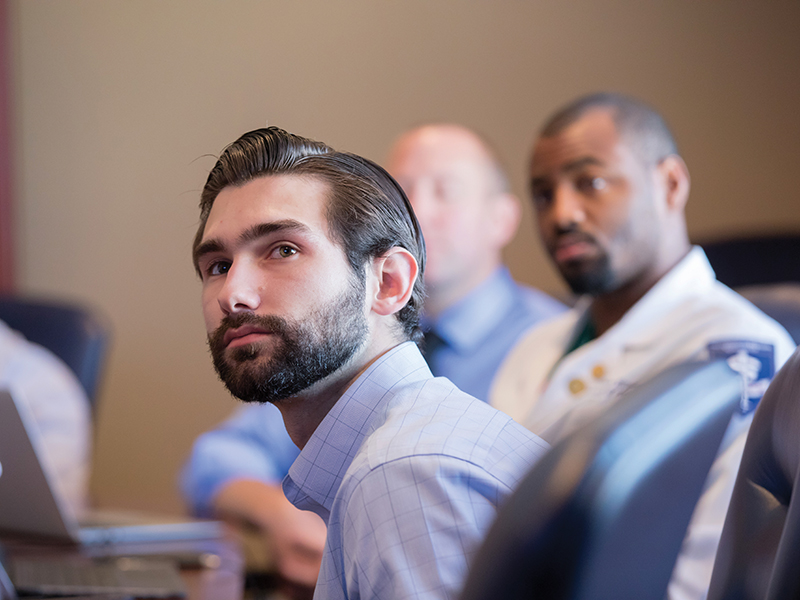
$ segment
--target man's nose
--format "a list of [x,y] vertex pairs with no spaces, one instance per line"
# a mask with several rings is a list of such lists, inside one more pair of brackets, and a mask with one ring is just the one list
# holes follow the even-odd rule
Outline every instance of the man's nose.
[[572,186],[567,183],[561,183],[553,191],[554,196],[551,207],[551,219],[559,228],[568,229],[575,225],[583,222],[586,218],[584,202],[580,195]]
[[231,314],[249,311],[254,311],[259,307],[261,300],[261,287],[252,269],[246,262],[240,263],[234,262],[230,267],[225,277],[225,282],[221,289],[218,298],[219,305],[225,314]]

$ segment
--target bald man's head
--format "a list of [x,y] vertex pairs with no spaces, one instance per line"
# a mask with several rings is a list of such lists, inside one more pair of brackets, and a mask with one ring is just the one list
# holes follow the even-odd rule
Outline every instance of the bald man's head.
[[390,153],[388,169],[406,191],[419,220],[426,240],[427,260],[425,279],[429,297],[425,307],[428,313],[440,312],[462,298],[494,272],[501,262],[501,249],[513,238],[519,222],[520,209],[518,200],[509,193],[507,178],[493,149],[480,135],[460,125],[446,124],[433,124],[416,128],[403,134],[395,143]]

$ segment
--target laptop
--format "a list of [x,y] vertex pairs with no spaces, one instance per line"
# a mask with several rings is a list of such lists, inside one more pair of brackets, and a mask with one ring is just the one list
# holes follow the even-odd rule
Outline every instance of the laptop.
[[68,504],[57,494],[50,475],[42,464],[43,450],[37,446],[38,436],[28,435],[36,425],[24,410],[20,411],[10,391],[0,389],[0,532],[21,535],[43,537],[87,546],[129,543],[141,543],[219,539],[224,533],[222,522],[207,520],[151,517],[140,514],[103,511],[89,512],[78,520]]
[[77,556],[56,558],[48,557],[8,558],[0,547],[0,600],[17,600],[18,598],[68,596],[73,600],[132,600],[136,598],[182,598],[186,596],[186,588],[175,563],[164,559],[147,559],[122,557],[91,560]]

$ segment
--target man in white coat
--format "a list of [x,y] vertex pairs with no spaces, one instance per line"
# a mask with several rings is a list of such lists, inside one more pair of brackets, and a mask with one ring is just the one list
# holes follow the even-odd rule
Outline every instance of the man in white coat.
[[595,94],[571,103],[548,120],[535,146],[530,167],[532,193],[541,237],[561,275],[575,293],[583,296],[574,309],[531,329],[510,353],[494,381],[490,402],[552,444],[614,403],[620,392],[677,363],[694,359],[722,357],[742,376],[745,385],[739,413],[734,416],[694,514],[668,589],[671,600],[705,598],[715,554],[753,410],[775,372],[793,352],[794,344],[783,328],[717,280],[702,250],[689,244],[684,213],[690,186],[688,170],[663,119],[655,111],[635,99],[613,94]]

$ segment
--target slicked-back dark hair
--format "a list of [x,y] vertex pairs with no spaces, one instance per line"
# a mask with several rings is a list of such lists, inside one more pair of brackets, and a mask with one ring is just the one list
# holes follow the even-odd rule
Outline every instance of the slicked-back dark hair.
[[240,186],[258,177],[285,174],[316,178],[328,184],[330,192],[325,213],[331,238],[341,244],[352,270],[362,281],[365,276],[364,268],[368,261],[385,253],[394,247],[402,247],[413,255],[419,267],[419,273],[408,304],[396,314],[407,338],[419,343],[423,337],[418,323],[424,297],[425,244],[419,224],[408,200],[399,184],[381,167],[369,160],[350,153],[339,152],[322,143],[291,134],[275,126],[248,132],[225,148],[209,175],[200,197],[200,222],[193,246],[193,254],[200,245],[211,209],[220,191],[229,186]]
[[581,97],[558,110],[545,124],[540,133],[540,137],[554,137],[592,110],[605,109],[610,111],[618,133],[623,137],[638,151],[640,158],[648,164],[656,164],[669,155],[679,153],[673,136],[663,117],[651,107],[638,99],[621,94],[609,92],[602,92]]

